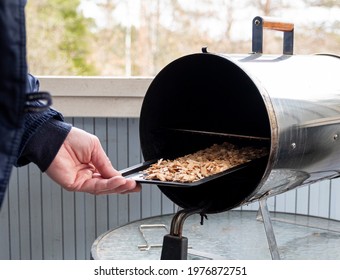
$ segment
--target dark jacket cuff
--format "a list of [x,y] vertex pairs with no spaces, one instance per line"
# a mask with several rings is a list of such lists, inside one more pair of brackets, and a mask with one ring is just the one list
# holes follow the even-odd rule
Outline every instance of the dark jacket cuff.
[[62,121],[51,118],[38,128],[38,130],[30,138],[17,162],[17,166],[22,166],[31,162],[35,163],[39,167],[42,172],[46,171],[49,166],[55,157],[66,138],[72,127],[71,124],[66,123]]

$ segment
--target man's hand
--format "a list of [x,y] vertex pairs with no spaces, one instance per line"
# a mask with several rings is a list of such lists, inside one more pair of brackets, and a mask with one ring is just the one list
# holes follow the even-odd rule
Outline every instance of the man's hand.
[[59,151],[46,172],[52,179],[67,190],[72,191],[85,192],[93,194],[127,193],[140,191],[141,186],[133,180],[122,177],[120,173],[114,169],[109,159],[105,153],[97,137],[82,130],[73,127],[64,142]]

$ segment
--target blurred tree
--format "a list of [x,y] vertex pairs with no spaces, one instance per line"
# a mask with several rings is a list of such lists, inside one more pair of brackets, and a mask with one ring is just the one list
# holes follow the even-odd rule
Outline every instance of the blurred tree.
[[[307,24],[303,24],[301,27],[301,30],[297,30],[296,34],[296,49],[295,47],[297,53],[333,53],[339,55],[340,47],[340,4],[339,0],[303,0],[306,7],[311,8],[318,9],[319,11],[323,11],[329,14],[329,18],[322,20],[312,16]],[[337,15],[335,21],[330,18],[332,13]]]
[[[184,55],[200,52],[202,47],[209,46],[212,39],[209,33],[209,28],[208,21],[213,17],[212,0],[190,1],[168,0],[166,1],[153,1],[159,3],[156,4],[152,14],[146,14],[144,23],[149,26],[150,50],[152,50],[154,66],[152,68],[155,75],[160,69],[173,60]],[[145,10],[149,7],[145,6]]]
[[328,7],[340,7],[340,2],[337,0],[304,0],[307,4],[311,6]]
[[[31,72],[41,75],[130,75],[152,76],[158,73],[165,65],[181,56],[201,51],[202,46],[208,46],[208,50],[214,53],[248,53],[251,49],[251,20],[255,15],[286,18],[286,14],[294,9],[293,1],[281,0],[250,0],[246,1],[228,0],[146,0],[40,0],[27,2],[28,55]],[[324,22],[307,20],[311,23],[307,26],[300,24],[295,29],[295,53],[305,54],[319,52],[338,53],[340,43],[339,20],[332,21],[325,18]],[[265,31],[264,40],[264,53],[282,53],[282,32],[272,31]],[[339,1],[327,0],[298,0],[299,7],[304,3],[307,11],[310,6],[331,11],[339,7]],[[85,2],[96,4],[100,11],[94,19],[85,18],[79,7]],[[244,37],[244,30],[250,30]],[[246,29],[242,28],[247,21]]]
[[87,56],[90,52],[88,41],[91,37],[90,28],[93,24],[93,21],[84,17],[78,10],[80,0],[57,0],[53,1],[43,0],[37,1],[29,1],[26,8],[28,61],[31,72],[37,75],[92,75],[97,73],[93,64],[88,63]]
[[120,76],[125,74],[125,27],[115,19],[114,12],[121,1],[115,0],[103,0],[101,1],[96,1],[98,7],[101,13],[100,22],[102,23],[95,28],[93,33],[94,35],[92,43],[91,41],[92,52],[89,59],[94,63],[102,76]]

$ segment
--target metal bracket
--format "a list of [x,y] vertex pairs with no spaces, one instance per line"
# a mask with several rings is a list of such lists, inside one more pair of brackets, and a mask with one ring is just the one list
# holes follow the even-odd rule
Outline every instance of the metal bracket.
[[162,224],[152,224],[148,225],[141,225],[139,226],[139,230],[146,244],[138,245],[138,249],[142,251],[147,251],[151,249],[152,248],[161,248],[162,246],[162,244],[161,243],[153,244],[149,244],[149,243],[145,235],[145,229],[155,229],[164,228],[168,233],[168,229],[166,225]]
[[257,216],[257,220],[259,220],[263,221],[266,234],[270,252],[273,260],[280,260],[280,257],[278,247],[276,241],[275,235],[274,233],[272,224],[269,211],[267,205],[267,199],[261,199],[263,200],[259,200],[259,211]]
[[252,53],[263,53],[263,29],[267,29],[279,31],[283,31],[283,54],[288,55],[293,55],[294,41],[294,24],[267,17],[260,17],[258,16],[253,19],[252,24]]

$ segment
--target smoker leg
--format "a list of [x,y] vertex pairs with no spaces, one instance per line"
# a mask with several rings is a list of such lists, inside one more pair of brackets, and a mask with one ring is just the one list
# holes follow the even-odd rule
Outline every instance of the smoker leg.
[[183,209],[178,211],[174,216],[171,221],[170,234],[164,236],[162,249],[161,256],[161,260],[187,260],[188,243],[188,239],[182,236],[184,221],[191,215],[198,213],[202,213],[202,209]]
[[267,205],[267,201],[268,200],[264,199],[259,201],[260,211],[258,214],[258,219],[261,212],[261,214],[264,225],[268,243],[272,259],[275,260],[279,260],[280,258],[279,252],[274,233],[271,220],[269,211]]
[[162,249],[161,256],[161,260],[187,260],[188,244],[188,238],[184,237],[173,236],[169,234],[164,236]]

